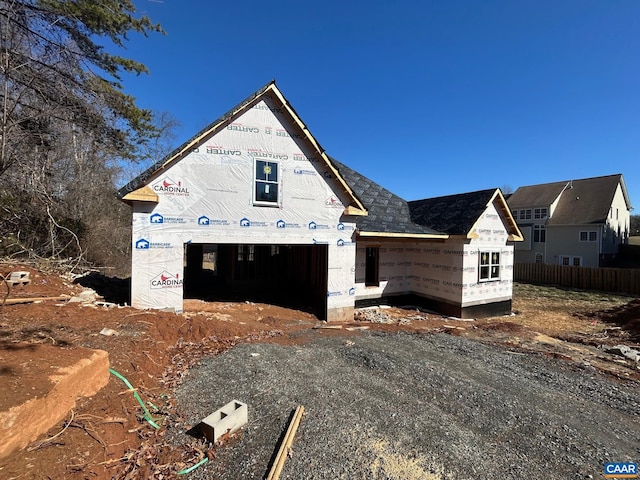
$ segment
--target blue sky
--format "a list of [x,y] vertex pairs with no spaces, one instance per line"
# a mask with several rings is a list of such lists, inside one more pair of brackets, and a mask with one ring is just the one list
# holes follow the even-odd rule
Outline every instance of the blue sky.
[[508,0],[282,1],[134,0],[138,11],[164,26],[167,35],[131,36],[124,54],[149,66],[150,75],[124,78],[126,92],[136,97],[141,107],[171,113],[181,124],[174,147],[180,144],[273,78],[326,152],[407,200],[439,196],[496,187],[511,187],[620,173],[624,175],[632,204],[640,207],[640,0]]

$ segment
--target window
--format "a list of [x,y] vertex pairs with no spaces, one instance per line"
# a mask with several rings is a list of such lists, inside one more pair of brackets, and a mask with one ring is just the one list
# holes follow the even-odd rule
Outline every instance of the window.
[[535,263],[538,264],[542,264],[543,262],[543,255],[540,253],[536,253],[535,258]]
[[514,220],[518,220],[518,210],[513,210],[512,213]]
[[500,276],[500,252],[480,252],[480,281],[499,280]]
[[531,209],[522,209],[524,210],[520,210],[520,220],[529,220],[533,217],[531,217],[532,213]]
[[255,194],[254,201],[258,204],[268,204],[277,205],[278,201],[278,163],[273,161],[256,160],[255,165]]
[[365,286],[379,286],[379,247],[366,247],[365,279]]
[[548,212],[547,208],[538,208],[534,209],[534,218],[537,219],[542,219],[547,218]]
[[533,241],[536,243],[545,243],[546,241],[546,230],[544,225],[534,225],[533,236]]
[[247,261],[252,262],[254,261],[255,245],[249,245],[239,244],[237,252],[238,254],[236,259],[240,262]]
[[581,231],[579,235],[579,241],[582,242],[596,242],[597,240],[597,231]]
[[569,256],[560,256],[560,265],[567,266],[571,266],[580,267],[581,265],[581,257]]

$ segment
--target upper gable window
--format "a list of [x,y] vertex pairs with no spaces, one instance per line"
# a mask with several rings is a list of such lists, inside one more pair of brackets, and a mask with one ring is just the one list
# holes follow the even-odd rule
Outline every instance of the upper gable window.
[[277,161],[255,160],[255,176],[254,203],[258,205],[270,205],[277,206],[278,202],[279,174],[279,166]]
[[548,214],[548,212],[547,208],[537,208],[535,209],[534,210],[534,218],[537,219],[543,219],[547,218]]
[[519,216],[520,220],[530,220],[532,215],[532,210],[530,209],[522,209],[524,210],[520,210],[520,214]]

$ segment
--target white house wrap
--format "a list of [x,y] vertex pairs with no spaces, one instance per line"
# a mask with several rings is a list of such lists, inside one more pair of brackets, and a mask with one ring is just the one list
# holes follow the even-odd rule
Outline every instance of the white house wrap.
[[[268,289],[274,286],[285,291],[301,287],[321,293],[323,300],[318,315],[329,320],[351,319],[355,302],[411,295],[443,305],[461,316],[466,307],[500,302],[501,309],[510,308],[513,249],[507,242],[520,236],[501,194],[489,191],[483,210],[465,235],[455,235],[414,219],[411,205],[327,156],[272,81],[121,190],[121,198],[132,205],[132,306],[140,308],[160,308],[181,311],[189,272],[197,272],[202,263],[202,246],[218,245],[222,276],[236,286],[247,285],[254,289]],[[388,211],[381,216],[380,197],[369,198],[375,192],[391,195],[393,202],[385,204]],[[485,265],[479,264],[481,255],[486,252],[499,254]],[[497,268],[497,274],[480,279],[480,269]]]

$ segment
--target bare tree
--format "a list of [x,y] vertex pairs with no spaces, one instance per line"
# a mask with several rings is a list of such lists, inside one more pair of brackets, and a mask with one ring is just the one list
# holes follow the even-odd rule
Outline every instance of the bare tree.
[[146,17],[136,18],[133,2],[127,0],[0,0],[0,255],[25,253],[56,258],[84,257],[91,249],[87,240],[95,237],[90,231],[99,229],[100,221],[117,211],[114,197],[116,181],[123,161],[144,159],[162,133],[156,127],[151,112],[137,107],[134,98],[124,93],[120,75],[124,72],[145,73],[147,68],[141,63],[108,53],[97,42],[102,37],[121,47],[130,32],[147,33],[163,31]]

